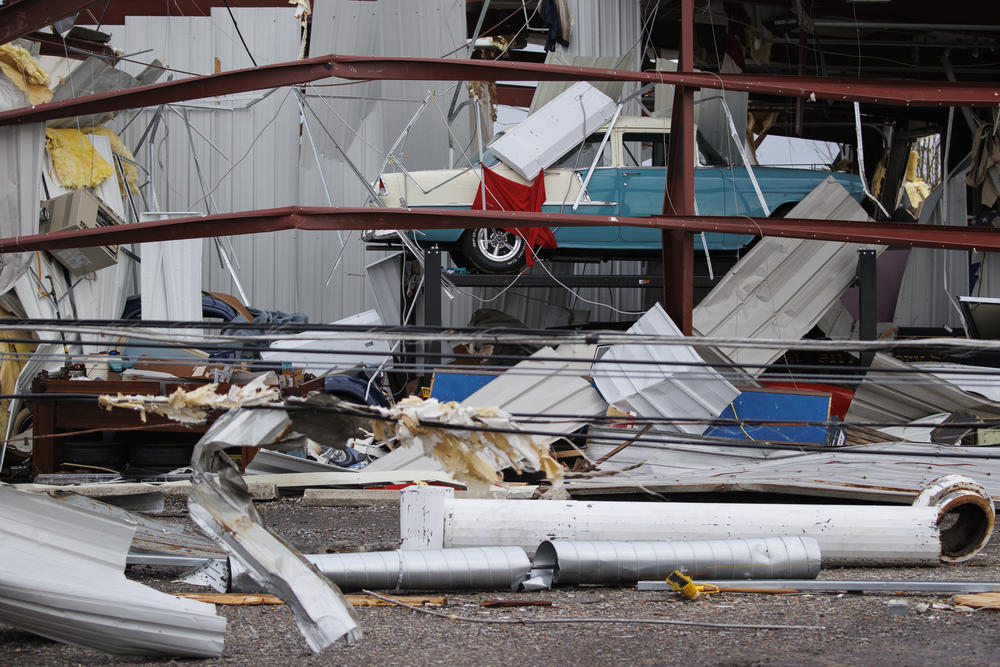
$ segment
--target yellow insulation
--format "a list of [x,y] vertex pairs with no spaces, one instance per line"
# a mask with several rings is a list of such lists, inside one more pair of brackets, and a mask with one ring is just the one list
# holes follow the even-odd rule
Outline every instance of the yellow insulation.
[[[98,135],[107,137],[109,139],[112,152],[124,158],[121,162],[124,172],[126,181],[130,190],[133,194],[137,194],[139,191],[138,185],[139,177],[136,165],[124,160],[135,161],[134,155],[117,134],[106,127],[94,127],[86,128],[82,131],[88,135]],[[121,180],[121,176],[119,173],[119,185],[122,189],[122,194],[124,195],[124,187]]]
[[56,179],[62,187],[73,189],[96,186],[113,174],[113,169],[96,151],[88,138],[77,129],[61,129],[47,128],[46,133],[46,146],[51,158]]
[[33,105],[44,103],[51,100],[53,93],[48,87],[50,79],[48,74],[24,48],[9,43],[0,45],[0,71],[13,82],[16,86],[27,94],[29,103]]

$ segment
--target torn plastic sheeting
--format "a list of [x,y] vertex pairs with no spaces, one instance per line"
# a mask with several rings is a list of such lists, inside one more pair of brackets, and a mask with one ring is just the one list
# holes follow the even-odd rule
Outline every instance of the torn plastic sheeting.
[[[469,589],[492,590],[504,589],[515,590],[528,576],[531,564],[525,551],[519,547],[475,547],[458,549],[416,550],[336,554],[310,554],[304,556],[338,587],[352,590],[363,589],[454,590]],[[259,587],[240,564],[232,560],[230,564],[230,592],[253,593],[260,592]]]
[[[435,399],[422,400],[414,396],[401,400],[391,408],[377,408],[382,414],[397,420],[396,436],[405,446],[423,450],[424,454],[440,462],[446,471],[468,486],[471,491],[482,491],[496,485],[502,468],[511,467],[518,471],[542,471],[554,485],[562,484],[563,468],[550,454],[547,441],[542,437],[526,433],[501,432],[492,429],[517,430],[518,426],[508,413],[494,407],[479,408],[462,405],[452,402],[440,403]],[[452,428],[465,426],[484,430],[467,430]]]
[[199,440],[192,455],[193,485],[188,499],[189,515],[205,532],[217,540],[265,591],[278,596],[291,608],[301,631],[313,651],[318,652],[341,637],[352,643],[362,637],[357,616],[338,588],[327,579],[296,550],[265,527],[237,467],[223,449],[234,446],[269,446],[293,435],[290,419],[284,410],[245,410],[235,409],[220,417]]
[[118,654],[196,657],[221,657],[226,620],[216,615],[214,605],[184,600],[124,578],[125,559],[136,526],[107,514],[100,514],[41,495],[22,492],[6,485],[0,485],[0,541],[3,557],[0,561],[0,621],[54,640]]
[[816,538],[804,536],[776,536],[764,538],[651,542],[546,540],[535,551],[533,565],[535,570],[552,569],[553,584],[592,584],[631,583],[643,579],[662,579],[675,570],[680,569],[693,578],[815,578],[821,569],[821,553]]
[[449,489],[409,489],[401,495],[400,530],[403,548],[448,548],[501,544],[522,546],[530,555],[541,541],[558,539],[588,541],[597,540],[643,541],[720,539],[796,535],[812,536],[818,540],[825,565],[931,565],[968,560],[987,544],[994,525],[994,506],[988,494],[971,479],[949,475],[927,485],[930,490],[915,506],[700,503],[671,503],[556,501],[536,502],[512,500],[455,499]]
[[[715,418],[741,393],[711,367],[707,366],[693,347],[677,345],[628,345],[613,345],[593,366],[594,379],[598,389],[607,401],[626,411],[635,411],[640,417],[690,420],[694,422],[657,425],[656,429],[701,434],[707,427],[703,420]],[[672,337],[684,336],[658,302],[627,331],[631,334],[653,334]],[[623,363],[646,360],[648,363]]]

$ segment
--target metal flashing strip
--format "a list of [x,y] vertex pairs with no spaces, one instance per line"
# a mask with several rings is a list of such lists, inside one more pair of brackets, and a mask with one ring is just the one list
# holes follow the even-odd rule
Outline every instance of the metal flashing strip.
[[222,656],[226,619],[215,614],[215,606],[178,598],[126,579],[123,573],[135,525],[109,513],[102,514],[43,495],[19,491],[5,484],[0,489],[0,621],[54,640],[118,654],[155,656],[218,657]]
[[292,610],[300,629],[313,651],[318,652],[341,637],[352,643],[362,637],[356,613],[341,592],[299,553],[265,527],[237,467],[223,450],[233,446],[268,446],[292,435],[291,421],[284,410],[250,410],[234,409],[220,417],[199,441],[192,456],[193,485],[187,502],[191,518],[231,554],[263,589],[281,598]]

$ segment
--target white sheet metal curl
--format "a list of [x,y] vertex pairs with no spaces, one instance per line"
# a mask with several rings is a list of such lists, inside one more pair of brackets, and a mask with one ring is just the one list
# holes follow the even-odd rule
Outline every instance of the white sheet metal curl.
[[674,570],[681,569],[693,578],[815,578],[820,571],[821,557],[819,545],[815,538],[799,536],[776,536],[764,538],[660,542],[588,541],[555,540],[542,542],[535,553],[534,564],[535,569],[553,569],[553,584],[597,584],[630,583],[645,579],[663,579]]
[[[519,583],[527,577],[531,566],[525,551],[519,547],[475,547],[469,548],[348,553],[342,554],[314,554],[304,556],[338,587],[354,590],[366,588],[379,590],[402,589],[440,590],[479,589],[483,590],[516,589]],[[260,588],[237,561],[231,560],[231,591],[239,593],[260,592]]]
[[214,605],[176,597],[124,578],[125,560],[136,526],[110,513],[97,513],[85,507],[68,504],[40,494],[22,492],[4,484],[0,486],[0,621],[54,640],[118,654],[156,656],[217,657],[222,655],[226,619],[216,615]]

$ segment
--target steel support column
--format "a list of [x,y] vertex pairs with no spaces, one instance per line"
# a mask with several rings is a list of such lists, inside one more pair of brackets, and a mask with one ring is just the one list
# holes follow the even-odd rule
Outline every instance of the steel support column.
[[[424,326],[433,327],[440,326],[442,321],[442,289],[441,272],[442,266],[441,251],[437,249],[431,249],[424,254]],[[425,374],[431,372],[434,367],[441,365],[441,341],[425,341],[423,345],[424,355],[423,361]]]
[[[695,162],[693,114],[694,88],[687,86],[677,86],[674,95],[671,122],[671,133],[667,163],[667,179],[663,213],[686,216],[694,214],[694,166]],[[692,334],[693,286],[694,263],[693,256],[693,238],[690,232],[674,229],[662,231],[662,259],[664,283],[663,305],[666,311],[685,335]],[[684,74],[693,71],[693,0],[682,0],[681,26],[678,71]]]
[[[859,318],[859,336],[861,340],[875,340],[877,336],[877,309],[876,254],[873,249],[859,249],[858,254]],[[870,351],[861,352],[861,367],[869,367],[874,357],[874,352]]]

